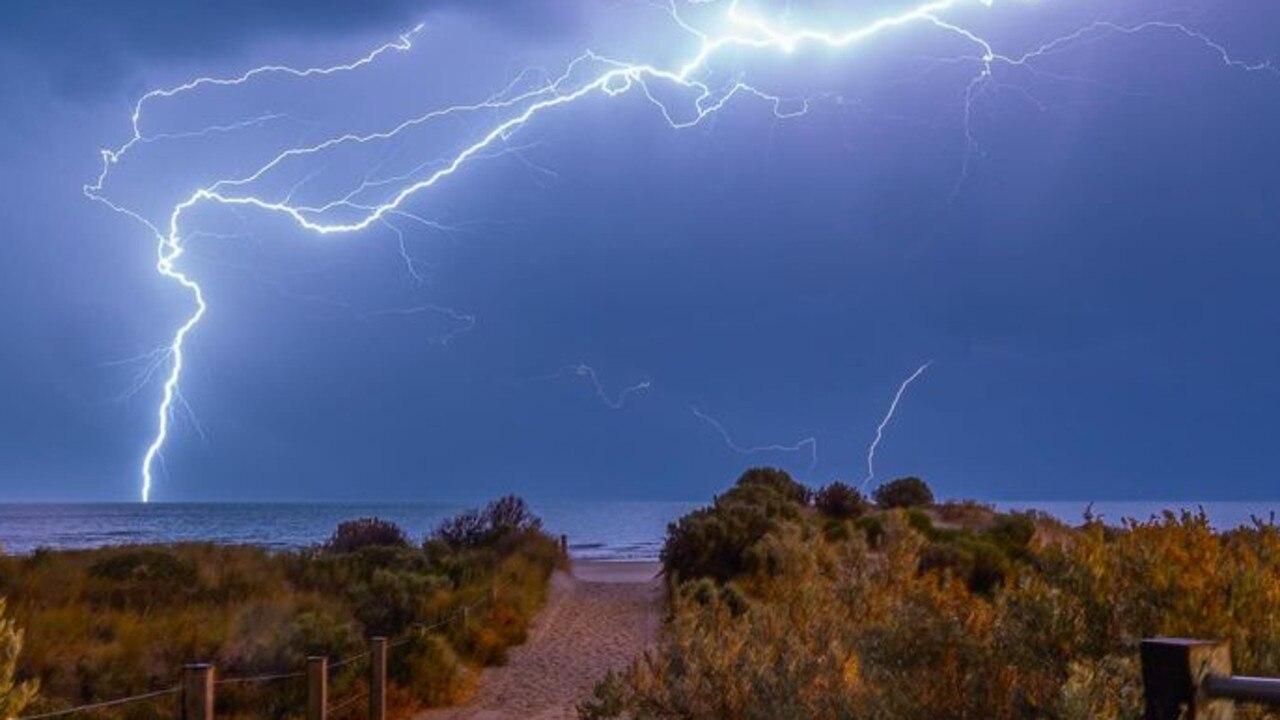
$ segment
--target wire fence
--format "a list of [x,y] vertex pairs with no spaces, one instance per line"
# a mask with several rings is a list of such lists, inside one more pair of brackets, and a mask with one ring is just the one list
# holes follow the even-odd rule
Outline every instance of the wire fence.
[[[308,679],[308,708],[313,707],[309,697],[318,691],[306,671],[285,671],[251,676],[214,679],[212,665],[189,665],[185,670],[182,684],[147,693],[16,718],[15,720],[49,720],[109,709],[169,696],[175,697],[185,708],[179,713],[189,720],[212,720],[213,701],[216,688],[262,686],[292,680]],[[448,614],[429,625],[415,624],[406,632],[394,638],[371,638],[371,649],[331,661],[326,658],[324,664],[326,693],[329,673],[369,660],[371,664],[369,689],[362,689],[353,696],[335,703],[320,703],[325,715],[341,713],[354,707],[362,700],[370,700],[374,689],[384,694],[379,707],[385,708],[387,650],[400,648],[458,621],[467,622],[472,611],[495,603],[500,593],[513,584],[511,580],[502,580],[492,584],[485,596],[471,603],[454,606]],[[198,717],[190,717],[192,706],[209,710],[206,718],[197,710]],[[189,703],[189,698],[194,692],[206,695],[200,703]],[[382,647],[382,656],[377,658],[378,647]]]
[[368,691],[359,693],[354,696],[340,702],[328,706],[327,711],[328,714],[337,715],[344,711],[353,707],[358,703],[369,698]]
[[83,713],[113,708],[172,695],[176,696],[181,690],[180,685],[171,688],[133,696],[106,701],[35,715],[26,716],[18,720],[41,720],[64,717],[79,713]]

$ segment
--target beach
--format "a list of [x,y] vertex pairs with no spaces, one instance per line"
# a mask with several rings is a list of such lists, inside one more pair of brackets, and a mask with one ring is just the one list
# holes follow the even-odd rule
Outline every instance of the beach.
[[571,572],[558,571],[552,578],[547,604],[535,620],[527,642],[511,650],[507,665],[484,670],[473,698],[461,706],[429,711],[418,716],[418,720],[573,720],[577,703],[590,695],[593,687],[609,670],[623,669],[655,641],[662,620],[663,588],[659,562],[574,561]]

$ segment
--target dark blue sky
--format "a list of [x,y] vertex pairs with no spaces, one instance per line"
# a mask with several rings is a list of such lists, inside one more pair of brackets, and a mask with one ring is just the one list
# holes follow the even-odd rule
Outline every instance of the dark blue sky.
[[[785,95],[814,97],[808,115],[780,121],[763,101],[740,97],[699,127],[675,132],[639,93],[589,100],[531,123],[490,158],[404,206],[407,212],[454,228],[441,233],[403,215],[360,234],[318,237],[266,212],[207,208],[190,215],[184,269],[203,284],[211,309],[190,340],[182,393],[200,427],[181,411],[155,489],[156,500],[474,499],[512,490],[534,497],[705,499],[750,464],[781,464],[811,482],[863,478],[866,448],[899,382],[926,359],[934,363],[907,394],[878,451],[877,475],[921,474],[945,496],[1000,498],[1276,499],[1280,452],[1280,243],[1280,74],[1227,67],[1212,47],[1164,26],[1068,46],[1026,67],[1002,67],[971,106],[972,151],[966,152],[963,97],[976,63],[945,61],[974,49],[920,28],[852,49],[728,59],[718,70]],[[361,72],[320,82],[276,80],[154,104],[148,131],[173,133],[271,115],[260,128],[152,143],[113,177],[112,197],[157,217],[194,189],[289,146],[342,131],[378,129],[442,104],[484,99],[531,65],[558,70],[584,48],[661,64],[681,55],[669,22],[645,6],[518,2],[283,3],[174,4],[148,1],[117,7],[92,2],[8,3],[0,10],[0,238],[0,500],[135,499],[140,458],[154,431],[159,377],[128,393],[142,364],[125,362],[165,343],[191,307],[188,296],[154,272],[156,245],[145,229],[80,194],[99,169],[98,149],[126,141],[131,104],[148,89],[279,61],[303,67],[342,63],[425,21],[414,49]],[[1012,56],[1092,22],[1184,22],[1246,62],[1280,55],[1280,8],[1251,1],[966,3],[955,15]],[[492,125],[487,114],[444,124],[430,134],[306,165],[279,181],[325,197],[361,178],[407,173]],[[718,418],[740,448],[818,440],[818,466],[804,453],[737,454],[691,407]],[[793,3],[793,17],[840,17],[840,3]],[[424,280],[416,281],[398,254],[397,229]],[[605,398],[572,365],[592,366]],[[434,306],[477,318],[471,330]],[[611,406],[624,386],[652,383]]]

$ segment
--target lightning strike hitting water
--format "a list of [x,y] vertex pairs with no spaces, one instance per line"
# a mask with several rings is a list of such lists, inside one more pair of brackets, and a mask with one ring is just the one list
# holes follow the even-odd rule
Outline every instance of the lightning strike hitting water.
[[899,404],[910,385],[928,369],[931,363],[924,363],[916,371],[900,384],[885,415],[876,429],[874,437],[868,448],[866,461],[867,469],[867,474],[861,485],[861,491],[865,493],[866,488],[875,475],[874,465],[875,455],[878,447],[883,438],[884,431],[894,417]]
[[[1218,57],[1230,69],[1279,74],[1269,62],[1251,63],[1234,59],[1223,46],[1196,31],[1175,23],[1149,22],[1128,26],[1099,21],[1019,55],[996,52],[991,42],[960,24],[959,11],[998,12],[993,0],[935,0],[846,27],[793,27],[793,14],[777,22],[751,12],[737,0],[689,0],[684,6],[671,1],[669,17],[695,44],[683,61],[666,67],[617,59],[588,50],[569,62],[560,76],[534,81],[532,72],[521,73],[505,88],[481,101],[432,110],[368,134],[343,133],[313,144],[286,149],[250,173],[208,182],[174,206],[166,219],[154,219],[109,198],[106,189],[111,173],[138,147],[167,139],[231,132],[281,119],[271,114],[191,131],[146,134],[144,108],[209,88],[234,88],[271,75],[309,83],[367,68],[390,54],[410,52],[423,26],[352,61],[334,66],[299,69],[278,65],[262,66],[229,78],[203,77],[145,94],[132,108],[130,138],[118,148],[102,151],[102,172],[83,190],[88,197],[146,226],[157,241],[156,270],[186,291],[195,307],[161,352],[168,365],[157,413],[157,429],[141,460],[142,500],[149,501],[161,455],[168,439],[184,367],[186,341],[209,309],[200,284],[178,266],[186,248],[183,220],[195,207],[206,204],[255,209],[287,217],[301,228],[319,235],[355,233],[377,225],[386,228],[389,218],[411,216],[404,208],[409,200],[481,160],[519,152],[502,146],[532,121],[591,97],[615,98],[637,89],[673,129],[694,127],[738,97],[760,99],[780,118],[805,114],[814,98],[790,100],[739,80],[715,84],[712,62],[735,52],[775,60],[812,46],[839,51],[910,26],[931,29],[974,48],[954,61],[974,64],[975,71],[964,92],[963,129],[968,148],[960,171],[963,180],[976,144],[970,118],[973,104],[999,68],[1032,68],[1035,61],[1107,35],[1168,31],[1186,37]],[[424,162],[411,172],[375,180],[368,178],[328,201],[309,204],[294,203],[292,190],[281,197],[259,187],[280,169],[335,149],[384,142],[448,117],[471,117],[488,123],[474,140],[451,155]],[[662,89],[683,91],[691,99],[682,104],[662,99]],[[716,15],[710,25],[685,18],[684,11]],[[421,276],[401,241],[401,253],[412,277]],[[734,446],[722,426],[694,410],[715,427]],[[868,456],[869,473],[879,432]]]

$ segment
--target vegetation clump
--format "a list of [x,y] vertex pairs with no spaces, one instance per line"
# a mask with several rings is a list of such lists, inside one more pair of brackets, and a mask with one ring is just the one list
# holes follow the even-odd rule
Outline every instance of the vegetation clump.
[[491,502],[482,510],[477,509],[469,510],[441,523],[435,530],[431,538],[454,550],[472,549],[504,542],[509,538],[542,532],[541,520],[533,514],[523,499],[511,494]]
[[711,578],[724,582],[750,569],[760,556],[751,552],[769,533],[776,532],[785,520],[798,517],[808,499],[809,491],[781,470],[754,468],[743,474],[732,489],[714,500],[711,506],[692,512],[669,525],[667,540],[661,552],[661,559],[668,574],[683,579]]
[[23,633],[16,626],[13,620],[6,617],[5,612],[6,607],[4,599],[0,597],[0,718],[16,718],[26,709],[35,697],[37,685],[32,681],[18,681],[18,667],[23,645]]
[[934,504],[934,496],[930,487],[922,479],[915,477],[905,477],[882,484],[873,492],[873,498],[878,506],[885,508],[908,508],[928,506]]
[[[381,635],[399,640],[390,671],[390,699],[400,713],[457,702],[471,690],[479,667],[502,662],[508,647],[524,641],[531,620],[545,599],[550,573],[563,561],[557,541],[539,531],[540,523],[519,498],[504,498],[482,512],[487,532],[462,548],[430,543],[414,546],[400,527],[382,520],[364,519],[341,524],[327,543],[310,550],[276,553],[257,548],[203,544],[108,548],[90,551],[40,552],[27,557],[0,556],[0,593],[8,596],[14,617],[27,629],[27,642],[12,677],[4,673],[22,638],[0,620],[0,717],[14,716],[13,704],[29,699],[31,684],[13,684],[14,677],[38,681],[41,692],[28,711],[42,713],[166,688],[184,662],[210,661],[223,678],[297,672],[313,654],[339,659],[365,653],[369,636]],[[229,684],[219,688],[219,718],[296,718],[305,707],[305,683]],[[330,693],[336,699],[366,692],[367,672],[356,662],[334,668]],[[157,701],[104,710],[99,717],[144,720],[172,716],[172,709]]]
[[360,518],[362,519],[341,522],[331,537],[324,543],[323,548],[325,552],[334,554],[349,553],[368,547],[407,547],[409,542],[403,531],[394,523],[376,518]]
[[814,496],[814,506],[823,515],[830,518],[843,519],[855,519],[864,515],[869,510],[870,505],[860,491],[840,481],[835,481],[820,489]]
[[[670,526],[663,558],[669,572],[680,574],[671,595],[671,615],[658,647],[624,671],[607,676],[578,710],[581,718],[836,718],[1041,720],[1136,720],[1143,712],[1137,643],[1146,636],[1217,637],[1231,642],[1234,666],[1252,674],[1280,676],[1280,529],[1268,521],[1225,533],[1213,531],[1203,513],[1180,512],[1108,528],[1090,518],[1074,529],[1035,513],[1002,513],[974,502],[929,506],[921,482],[895,486],[894,498],[877,493],[879,507],[854,520],[834,518],[819,492],[811,508],[780,492],[745,492],[742,484]],[[1237,718],[1267,718],[1262,711],[1241,706]]]

